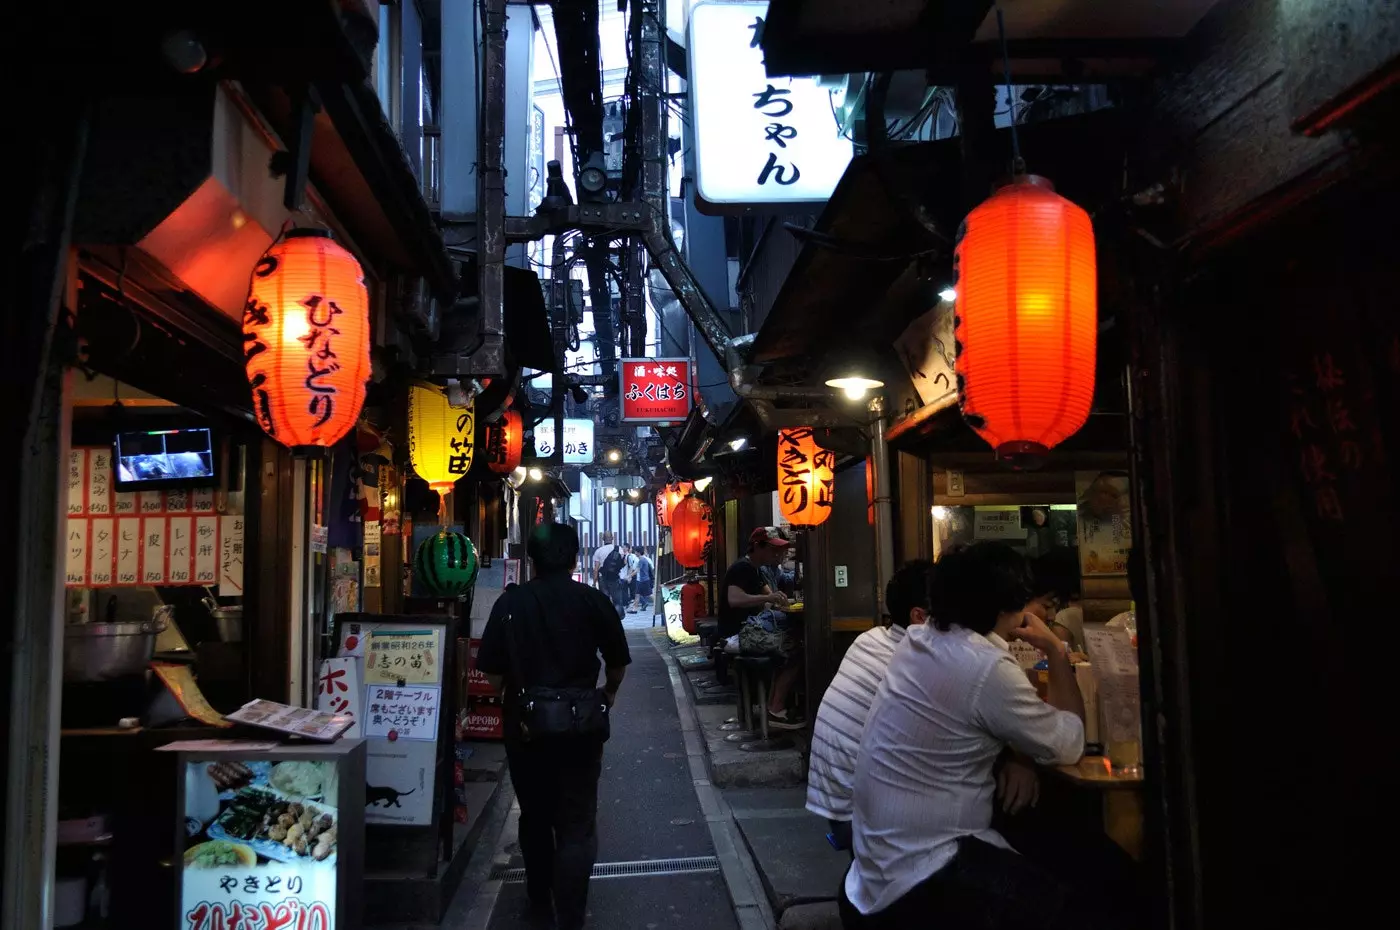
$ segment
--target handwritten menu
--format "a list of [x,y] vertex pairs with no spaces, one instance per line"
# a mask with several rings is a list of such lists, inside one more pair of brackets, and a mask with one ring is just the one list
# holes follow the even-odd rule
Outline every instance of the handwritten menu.
[[387,739],[391,741],[404,740],[428,741],[437,740],[441,688],[426,686],[396,687],[372,685],[366,688],[364,719],[365,737]]
[[219,566],[219,592],[221,596],[239,596],[243,595],[244,569],[244,519],[240,514],[224,518],[220,521]]
[[380,684],[437,684],[440,680],[439,657],[441,653],[441,627],[421,630],[375,630],[370,632],[365,647],[365,681],[367,685]]
[[[64,556],[66,586],[91,588],[144,585],[178,586],[185,585],[211,585],[220,580],[220,540],[230,541],[228,552],[235,560],[228,572],[241,583],[242,516],[192,516],[161,515],[122,517],[71,516],[66,520]],[[241,589],[227,593],[240,594]]]
[[237,564],[228,566],[240,589],[229,593],[241,594],[242,516],[217,516],[214,487],[142,492],[115,492],[114,461],[109,447],[80,447],[70,450],[67,471],[67,521],[65,547],[65,584],[70,587],[99,587],[141,585],[210,585],[219,580],[219,540],[226,537],[236,539]]
[[1140,689],[1137,656],[1128,631],[1123,628],[1109,628],[1098,625],[1086,625],[1084,635],[1096,682],[1101,711],[1100,722],[1104,737],[1110,742],[1126,742],[1138,740],[1140,732]]

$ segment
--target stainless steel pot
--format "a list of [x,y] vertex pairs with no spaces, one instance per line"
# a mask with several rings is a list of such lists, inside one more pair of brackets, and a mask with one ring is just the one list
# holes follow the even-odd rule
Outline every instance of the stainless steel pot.
[[242,642],[243,622],[243,609],[242,605],[228,606],[220,606],[212,595],[203,598],[202,602],[216,623],[218,635],[221,642],[228,643]]
[[173,607],[163,606],[155,609],[152,619],[144,622],[71,624],[65,627],[64,680],[74,682],[90,682],[107,681],[143,673],[153,655],[157,636],[168,627]]

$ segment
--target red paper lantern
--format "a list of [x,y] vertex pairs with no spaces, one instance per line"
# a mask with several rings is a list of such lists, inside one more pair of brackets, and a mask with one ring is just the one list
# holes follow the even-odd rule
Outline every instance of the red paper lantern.
[[817,445],[813,429],[809,427],[779,431],[777,468],[780,509],[784,517],[794,526],[816,527],[829,518],[834,497],[834,453]]
[[671,525],[674,554],[678,563],[684,568],[699,568],[704,566],[713,538],[710,508],[698,498],[688,497],[679,502],[671,515]]
[[500,474],[509,474],[519,467],[522,455],[523,439],[523,420],[520,412],[509,410],[503,414],[498,422],[487,427],[485,457],[490,471]]
[[657,494],[656,503],[657,522],[659,526],[670,526],[672,515],[676,506],[689,495],[694,485],[690,482],[672,482],[661,489]]
[[326,447],[334,445],[354,427],[362,411],[370,370],[369,331],[369,302],[361,268],[356,259],[321,230],[297,229],[273,244],[256,264],[242,322],[246,367],[258,423],[268,436],[287,447]]
[[1083,426],[1091,407],[1095,383],[1097,321],[1095,240],[1091,220],[1083,209],[1056,194],[1047,179],[1020,175],[971,212],[965,220],[956,249],[956,362],[962,415],[971,427],[1014,467],[1034,466],[1054,447]]
[[868,456],[865,462],[865,470],[867,501],[867,519],[870,526],[875,526],[875,480],[874,459]]

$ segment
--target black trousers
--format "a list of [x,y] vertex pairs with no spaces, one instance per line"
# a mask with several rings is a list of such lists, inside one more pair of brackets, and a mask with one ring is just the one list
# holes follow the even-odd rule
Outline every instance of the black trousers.
[[1139,902],[1133,889],[1135,871],[1124,853],[1121,861],[1108,846],[1101,846],[1087,834],[1057,837],[1028,822],[1019,837],[1003,834],[1014,845],[1020,838],[1024,854],[994,846],[973,837],[963,837],[953,860],[884,910],[862,916],[846,897],[843,883],[839,904],[844,930],[932,930],[949,926],[969,930],[1131,930],[1141,926]]
[[596,813],[603,746],[558,747],[508,740],[506,745],[508,765],[520,808],[519,839],[526,872],[527,893],[532,904],[548,912],[551,905],[560,930],[577,930],[584,925],[589,880],[597,855]]

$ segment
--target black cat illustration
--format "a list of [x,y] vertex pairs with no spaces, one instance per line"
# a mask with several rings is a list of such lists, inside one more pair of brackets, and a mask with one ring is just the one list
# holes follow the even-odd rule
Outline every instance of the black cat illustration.
[[382,801],[385,808],[394,807],[400,807],[399,798],[412,794],[416,789],[402,792],[394,788],[374,786],[366,784],[366,807],[376,806]]

